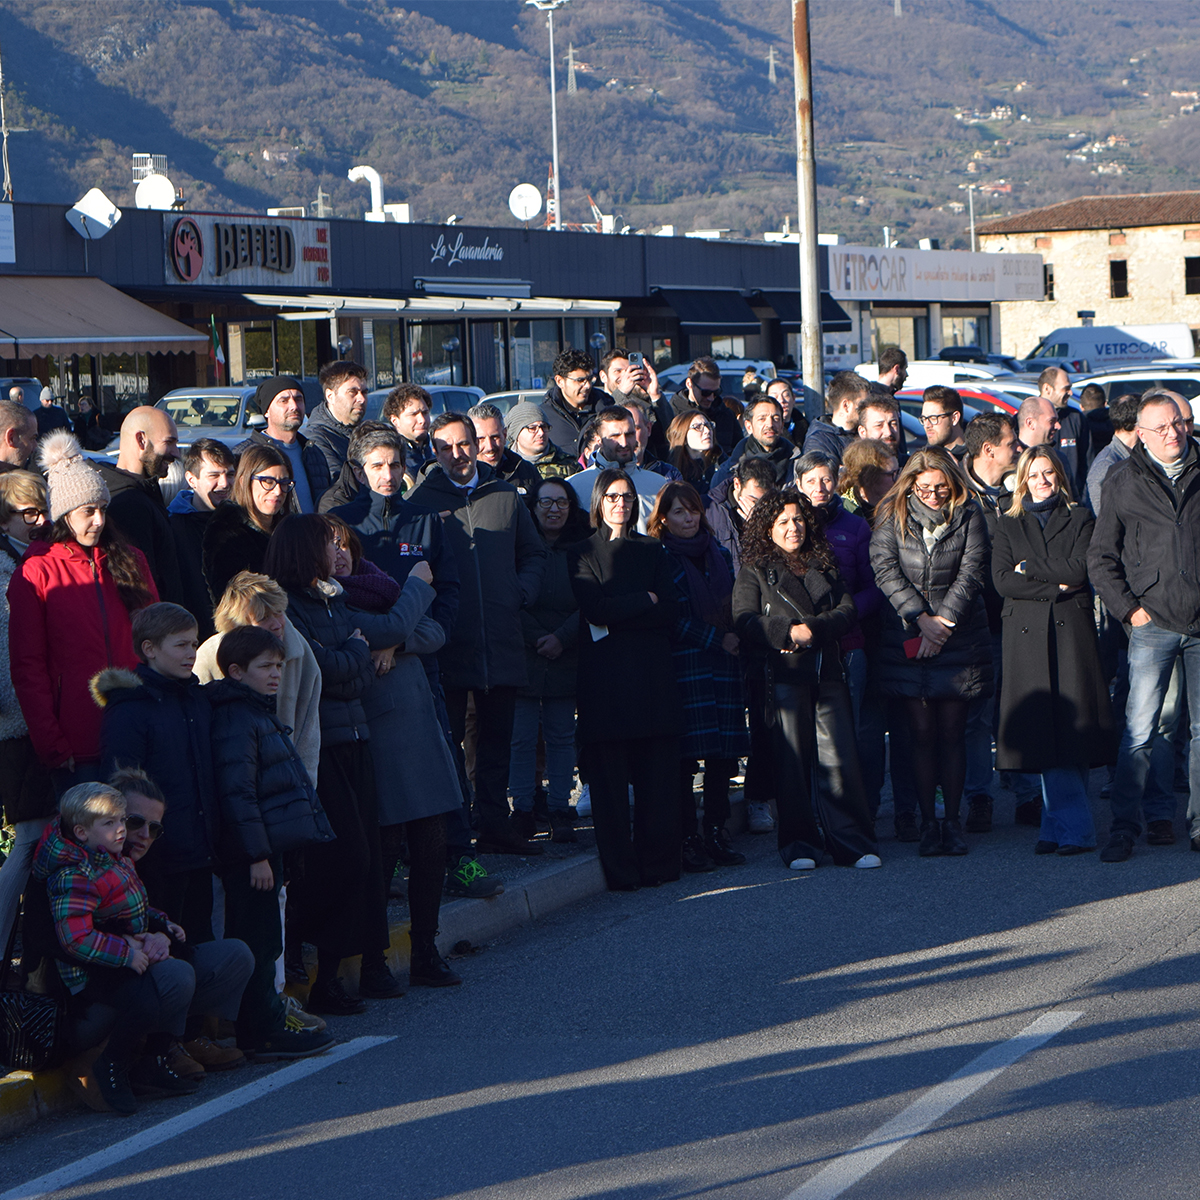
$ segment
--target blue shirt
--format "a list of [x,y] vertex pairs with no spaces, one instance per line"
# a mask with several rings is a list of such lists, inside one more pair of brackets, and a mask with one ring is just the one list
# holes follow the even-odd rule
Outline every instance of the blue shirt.
[[302,458],[302,450],[298,441],[286,444],[268,436],[269,443],[278,448],[288,458],[291,468],[297,502],[301,512],[307,514],[315,511],[314,502]]

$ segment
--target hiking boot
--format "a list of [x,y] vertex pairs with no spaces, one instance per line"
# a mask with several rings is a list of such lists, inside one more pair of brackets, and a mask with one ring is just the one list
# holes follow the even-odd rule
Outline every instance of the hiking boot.
[[[229,1070],[244,1067],[246,1060],[242,1052],[235,1047],[220,1046],[210,1038],[200,1037],[182,1044],[182,1050],[188,1058],[201,1066],[204,1072]],[[168,1060],[170,1066],[179,1074],[183,1074],[174,1063]]]
[[371,999],[389,999],[402,997],[406,991],[383,961],[363,963],[360,969],[359,993],[361,997]]
[[556,809],[550,811],[549,818],[552,834],[552,842],[558,844],[577,843],[578,837],[574,827],[574,815],[570,809],[564,810]]
[[911,813],[897,813],[894,819],[895,836],[897,841],[905,843],[918,842],[921,838],[921,833],[915,815]]
[[206,1068],[199,1060],[195,1059],[177,1042],[173,1042],[164,1057],[169,1068],[182,1078],[202,1081],[206,1073]]
[[979,794],[969,798],[967,817],[965,823],[965,831],[975,833],[986,833],[991,831],[993,827],[993,802],[991,797],[985,794]]
[[687,873],[703,873],[715,870],[716,865],[708,856],[703,842],[698,834],[694,834],[684,839],[682,846],[682,870]]
[[443,987],[460,985],[463,981],[440,956],[433,937],[415,937],[411,938],[410,969],[410,986]]
[[747,860],[745,855],[732,849],[730,843],[731,839],[726,829],[722,826],[714,825],[705,827],[704,838],[704,848],[710,858],[719,866],[742,865]]
[[306,1028],[293,1017],[287,1016],[282,1027],[247,1047],[247,1052],[257,1063],[305,1058],[323,1052],[336,1041],[333,1035],[324,1030]]
[[153,1096],[179,1096],[195,1094],[201,1082],[194,1078],[186,1078],[176,1073],[169,1064],[167,1055],[143,1055],[128,1073],[128,1083],[134,1095]]
[[516,837],[529,841],[536,837],[538,832],[537,823],[532,811],[515,810],[511,818],[511,831]]
[[313,985],[306,1003],[309,1011],[319,1014],[337,1016],[359,1015],[366,1012],[368,1006],[362,1001],[351,997],[345,990],[340,978],[335,977],[330,982],[323,984],[319,982]]
[[287,994],[280,996],[284,1003],[285,1015],[294,1019],[304,1028],[322,1030],[326,1029],[326,1022],[320,1017],[305,1011],[298,1000],[292,996]]
[[756,834],[768,834],[774,831],[775,825],[768,803],[747,803],[746,808],[748,832]]
[[490,876],[485,868],[473,856],[463,854],[457,865],[448,869],[444,887],[445,895],[458,898],[486,898],[498,895],[504,891],[504,881],[498,877]]

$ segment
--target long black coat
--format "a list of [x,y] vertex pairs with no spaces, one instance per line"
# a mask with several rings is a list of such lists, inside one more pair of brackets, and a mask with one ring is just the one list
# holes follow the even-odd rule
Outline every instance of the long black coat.
[[[992,575],[1003,601],[1003,681],[1000,702],[997,764],[1000,769],[1036,773],[1055,767],[1089,768],[1116,762],[1117,741],[1107,687],[1099,657],[1091,593],[1087,585],[1087,555],[1095,520],[1085,507],[1060,505],[1050,516],[1044,531],[1034,515],[1002,516],[996,523],[992,554]],[[1066,584],[1072,590],[1064,593],[1058,585]],[[1024,574],[1014,568],[1024,561]]]
[[[930,552],[926,546],[921,527],[910,516],[907,532],[902,534],[895,520],[880,520],[871,537],[871,561],[877,583],[889,603],[883,606],[880,654],[880,682],[883,693],[888,696],[933,699],[972,699],[990,694],[993,682],[991,639],[981,590],[987,569],[989,542],[984,516],[974,500],[957,507],[946,533]],[[903,642],[921,636],[917,621],[922,613],[943,617],[955,625],[940,653],[927,659],[908,659]]]
[[204,531],[202,545],[202,566],[210,597],[214,608],[219,603],[229,583],[236,574],[242,571],[261,572],[270,536],[253,522],[242,507],[231,501],[226,501],[217,507],[209,519]]
[[[675,675],[671,638],[681,608],[670,558],[659,541],[637,534],[613,542],[602,529],[569,551],[572,586],[580,607],[579,668],[577,698],[579,742],[675,737],[683,733],[682,702]],[[589,625],[608,630],[598,641]]]

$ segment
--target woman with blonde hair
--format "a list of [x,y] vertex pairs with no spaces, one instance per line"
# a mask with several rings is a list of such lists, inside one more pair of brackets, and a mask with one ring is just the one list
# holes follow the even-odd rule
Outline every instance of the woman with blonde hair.
[[690,409],[676,415],[667,430],[670,465],[680,472],[683,480],[691,484],[702,495],[707,494],[717,467],[725,456],[716,442],[712,422],[699,409]]
[[860,438],[855,442],[851,442],[842,456],[842,472],[838,480],[838,492],[848,512],[857,513],[869,525],[874,522],[876,505],[888,494],[900,473],[900,465],[895,448],[874,438]]
[[1115,763],[1118,746],[1105,675],[1100,662],[1086,560],[1095,520],[1087,508],[1073,503],[1065,471],[1055,451],[1045,445],[1027,449],[1018,461],[1012,504],[997,520],[992,545],[992,577],[1003,599],[1003,665],[997,745],[997,768],[1041,775],[1043,795],[1041,830],[1035,854],[1073,855],[1095,848],[1096,836],[1086,790],[1089,768]]
[[[880,654],[880,684],[885,695],[903,700],[908,722],[912,771],[922,818],[920,855],[967,854],[959,817],[966,767],[965,725],[969,701],[990,694],[992,686],[991,640],[981,593],[989,546],[985,520],[952,456],[939,448],[924,448],[911,455],[895,485],[877,506],[871,545],[871,562],[877,584],[886,598]],[[940,826],[935,816],[935,794],[940,782],[946,814]]]

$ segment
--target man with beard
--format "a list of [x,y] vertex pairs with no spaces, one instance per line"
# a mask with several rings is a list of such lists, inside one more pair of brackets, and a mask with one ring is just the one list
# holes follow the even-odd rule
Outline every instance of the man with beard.
[[165,410],[140,405],[129,412],[121,426],[118,458],[115,468],[100,460],[92,462],[107,484],[111,500],[106,514],[124,538],[144,553],[161,600],[184,605],[186,599],[182,585],[175,541],[159,481],[165,477],[179,456],[177,428]]
[[[619,406],[642,405],[647,418],[646,438],[638,429],[639,445],[638,463],[648,454],[650,464],[668,462],[670,451],[665,432],[673,415],[669,400],[661,390],[657,374],[651,362],[643,358],[637,365],[629,359],[629,351],[616,347],[601,360],[600,379],[612,400],[605,401],[601,395],[596,407],[597,412],[607,404]],[[635,426],[639,423],[635,415]]]
[[657,496],[667,481],[662,475],[638,466],[636,462],[637,439],[633,419],[626,408],[613,406],[601,411],[597,416],[598,445],[591,455],[589,468],[565,480],[573,489],[584,511],[590,511],[593,488],[601,470],[609,467],[625,470],[638,493],[640,512],[637,531],[645,533],[646,522],[653,509]]
[[475,427],[477,439],[477,459],[491,467],[498,477],[513,485],[522,497],[531,497],[536,490],[541,478],[536,468],[513,450],[507,447],[507,431],[502,412],[490,403],[484,402],[469,409],[468,414]]
[[319,447],[299,432],[306,416],[306,400],[299,381],[291,376],[274,376],[259,383],[253,403],[266,420],[265,429],[253,431],[250,437],[236,447],[235,453],[240,456],[251,444],[272,445],[286,455],[291,465],[295,499],[301,513],[316,512],[320,499],[333,482],[323,453]]
[[733,469],[743,458],[754,457],[768,460],[775,471],[777,484],[781,487],[791,483],[794,462],[801,454],[784,432],[783,416],[779,402],[772,397],[760,393],[747,404],[743,417],[743,423],[748,435],[737,444],[729,457],[718,469],[713,479],[713,486],[717,486],[729,476]]
[[586,351],[568,349],[558,355],[553,366],[553,380],[547,391],[541,407],[551,442],[569,454],[577,454],[580,433],[599,407],[604,407],[604,397],[593,393],[593,359]]
[[324,455],[332,478],[336,480],[346,462],[349,439],[365,413],[367,402],[367,370],[362,366],[346,359],[325,364],[318,376],[324,397],[323,403],[318,405],[309,419],[307,428],[310,441],[318,446]]

